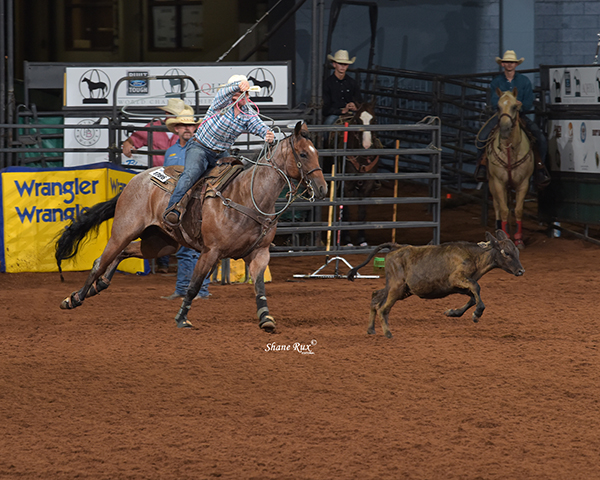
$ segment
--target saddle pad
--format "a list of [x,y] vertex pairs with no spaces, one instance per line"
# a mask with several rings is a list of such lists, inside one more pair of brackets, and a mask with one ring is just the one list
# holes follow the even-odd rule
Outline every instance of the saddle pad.
[[176,185],[177,181],[183,172],[184,166],[174,165],[173,166],[161,167],[151,172],[150,171],[151,181],[160,188],[170,193],[172,193]]
[[[222,160],[195,184],[191,190],[192,192],[196,190],[201,191],[204,183],[208,184],[207,195],[214,196],[214,192],[223,190],[235,176],[243,170],[243,166],[241,162],[232,158],[227,161]],[[155,170],[150,173],[151,179],[154,184],[165,191],[169,193],[173,192],[178,180],[182,175],[184,166],[174,165],[175,166],[161,167]]]

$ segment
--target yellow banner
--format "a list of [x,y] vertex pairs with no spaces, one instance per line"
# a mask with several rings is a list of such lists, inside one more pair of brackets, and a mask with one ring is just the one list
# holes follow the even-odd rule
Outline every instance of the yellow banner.
[[[1,171],[3,237],[0,267],[7,272],[47,272],[58,271],[54,255],[56,240],[66,226],[88,208],[98,203],[106,201],[115,196],[135,174],[106,163],[73,169],[29,169],[13,167]],[[92,235],[85,241],[75,258],[62,262],[62,270],[67,271],[90,270],[94,260],[100,256],[108,240],[111,221],[101,225],[97,236]],[[131,273],[144,272],[144,261],[140,259],[130,259],[120,265],[119,270],[126,271]]]

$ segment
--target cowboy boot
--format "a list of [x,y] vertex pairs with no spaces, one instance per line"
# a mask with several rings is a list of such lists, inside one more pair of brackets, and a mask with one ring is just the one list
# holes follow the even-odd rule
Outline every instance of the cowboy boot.
[[540,190],[548,186],[550,182],[551,178],[549,173],[537,150],[534,148],[534,158],[535,164],[534,179],[534,183],[538,190]]
[[175,228],[179,226],[181,222],[181,214],[178,208],[179,204],[177,203],[172,206],[166,209],[163,215],[163,220],[165,224],[172,228]]
[[484,151],[478,160],[478,162],[474,174],[474,176],[477,182],[488,182],[487,169],[487,157]]

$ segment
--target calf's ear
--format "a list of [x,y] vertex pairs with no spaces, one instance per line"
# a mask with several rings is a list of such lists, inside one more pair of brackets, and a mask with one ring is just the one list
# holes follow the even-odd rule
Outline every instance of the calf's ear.
[[509,237],[504,231],[499,229],[500,230],[496,230],[496,237],[498,241],[509,239]]
[[498,241],[491,233],[486,231],[486,240],[490,243],[492,247],[495,247],[499,245],[498,242]]

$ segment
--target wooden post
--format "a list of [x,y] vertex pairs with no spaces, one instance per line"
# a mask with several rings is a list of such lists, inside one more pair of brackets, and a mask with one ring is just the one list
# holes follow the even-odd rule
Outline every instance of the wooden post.
[[[394,179],[394,198],[397,198],[398,194],[398,179]],[[399,155],[396,153],[395,160],[394,173],[397,174],[398,170]],[[393,204],[393,222],[396,222],[397,218],[397,204]],[[396,230],[395,227],[392,231],[392,242],[396,242]],[[399,140],[396,140],[395,146],[398,151],[399,148]]]
[[[330,185],[330,202],[332,203],[334,199],[335,195],[335,183],[334,179],[335,175],[335,162],[334,162],[331,173],[332,179]],[[334,207],[330,204],[328,214],[328,227],[331,227],[333,222],[333,213]],[[327,240],[326,251],[329,252],[330,250],[332,235],[332,231],[329,229],[327,233]]]

